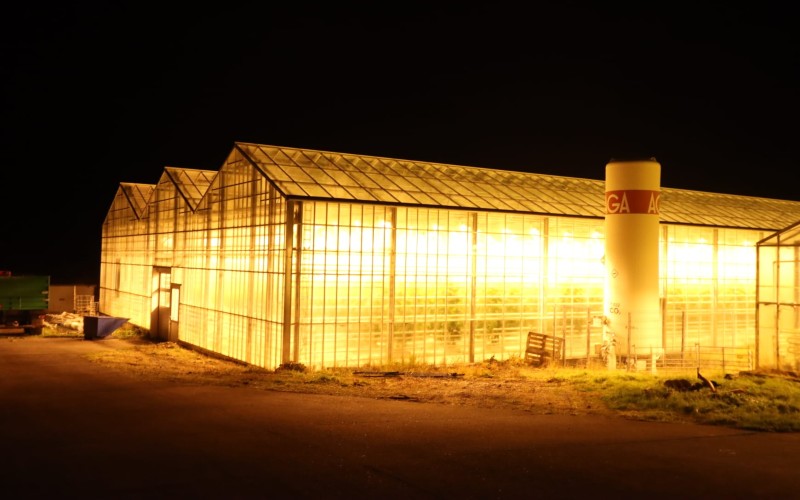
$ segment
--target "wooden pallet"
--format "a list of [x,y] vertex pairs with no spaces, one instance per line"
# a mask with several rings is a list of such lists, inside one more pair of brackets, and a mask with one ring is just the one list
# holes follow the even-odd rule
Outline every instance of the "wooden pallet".
[[536,366],[542,366],[547,364],[552,361],[560,360],[562,356],[563,339],[535,332],[528,333],[525,355],[526,362]]

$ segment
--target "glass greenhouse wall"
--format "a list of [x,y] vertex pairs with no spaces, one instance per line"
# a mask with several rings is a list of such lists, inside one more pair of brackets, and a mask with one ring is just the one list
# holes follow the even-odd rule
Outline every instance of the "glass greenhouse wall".
[[[316,367],[358,367],[405,363],[447,364],[524,356],[528,331],[562,338],[564,362],[588,363],[601,355],[604,284],[604,182],[238,143],[218,172],[167,167],[156,185],[121,183],[103,225],[100,296],[101,313],[125,317],[159,339],[181,342],[270,370],[290,361]],[[756,243],[790,219],[800,220],[800,203],[664,189],[662,195],[660,270],[664,350],[659,363],[681,365],[711,360],[752,366],[756,348]]]
[[800,222],[758,242],[758,320],[757,345],[759,365],[795,371],[800,370],[800,265]]

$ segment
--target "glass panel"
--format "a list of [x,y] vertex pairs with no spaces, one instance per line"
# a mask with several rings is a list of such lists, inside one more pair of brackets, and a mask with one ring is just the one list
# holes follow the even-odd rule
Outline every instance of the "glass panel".
[[363,187],[368,188],[387,188],[391,185],[388,180],[383,176],[379,174],[373,174],[373,179],[363,173],[354,171],[349,173],[350,176]]
[[354,199],[355,197],[346,188],[334,185],[329,185],[325,187],[325,188],[332,198],[337,199]]
[[372,195],[370,191],[359,187],[349,187],[348,189],[352,194],[355,199],[369,201],[376,201],[376,198]]
[[[310,167],[306,167],[301,169],[301,170],[307,174],[309,178],[316,182],[320,184],[330,184],[335,183],[329,174],[324,170],[319,168]],[[287,172],[292,176],[292,171]],[[295,180],[300,181],[300,178]]]
[[308,194],[300,185],[296,183],[286,182],[280,182],[279,187],[285,196],[307,196]]
[[451,195],[450,198],[457,206],[468,208],[474,208],[478,206],[477,204],[472,202],[467,198],[463,196],[455,195]]
[[309,175],[301,168],[292,166],[285,166],[284,170],[289,179],[290,179],[294,182],[305,183],[314,182],[314,179]]
[[336,182],[344,186],[357,186],[358,184],[351,176],[344,172],[340,170],[329,170],[330,174],[334,182]]
[[391,193],[397,193],[396,191],[392,192],[380,189],[370,189],[369,192],[375,199],[382,202],[395,203],[399,201],[397,198],[393,197]]
[[[263,167],[264,171],[268,177],[272,180],[277,182],[284,181],[293,181],[292,177],[290,176],[278,166],[273,164],[264,164]],[[307,176],[303,176],[307,179],[308,180]]]
[[387,192],[394,197],[400,202],[406,204],[418,204],[421,202],[415,198],[409,193],[404,191],[392,190]]
[[323,187],[313,183],[296,183],[308,196],[314,197],[327,198],[331,196],[330,192],[329,192]]
[[417,191],[417,187],[405,178],[400,176],[394,175],[387,175],[386,177],[392,181],[396,185],[401,189],[407,191]]

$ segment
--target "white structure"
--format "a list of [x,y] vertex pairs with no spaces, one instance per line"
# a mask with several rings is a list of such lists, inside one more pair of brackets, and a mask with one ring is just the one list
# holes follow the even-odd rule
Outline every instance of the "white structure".
[[606,165],[605,263],[606,269],[605,321],[606,343],[609,352],[608,361],[613,369],[617,354],[632,359],[636,357],[660,357],[663,348],[661,319],[659,299],[659,244],[660,164],[652,159],[644,161],[612,161]]

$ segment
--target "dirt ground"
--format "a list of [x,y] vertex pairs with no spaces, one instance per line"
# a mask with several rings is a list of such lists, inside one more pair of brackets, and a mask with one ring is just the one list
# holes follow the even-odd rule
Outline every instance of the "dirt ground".
[[[489,363],[449,373],[349,373],[344,371],[302,372],[290,369],[272,373],[204,356],[168,343],[158,344],[120,339],[96,340],[32,336],[0,338],[0,391],[4,403],[0,418],[0,470],[4,471],[3,491],[7,498],[92,498],[306,498],[440,499],[631,497],[698,499],[717,498],[796,498],[800,485],[795,464],[800,463],[800,434],[752,432],[718,426],[689,425],[582,414],[600,411],[602,407],[574,392],[560,375],[531,378],[520,367]],[[329,396],[324,393],[354,394],[360,397]]]
[[[170,342],[155,343],[130,337],[124,341],[119,349],[104,351],[93,356],[92,361],[138,378],[163,379],[194,384],[252,388],[266,390],[414,401],[450,405],[467,405],[484,408],[500,408],[522,410],[536,414],[603,415],[618,414],[604,406],[598,394],[582,392],[558,377],[557,370],[525,366],[519,362],[487,362],[475,365],[440,368],[421,367],[417,370],[405,368],[391,371],[327,370],[315,372],[292,366],[273,371],[269,371],[206,355]],[[525,371],[537,370],[536,377],[524,376]]]

